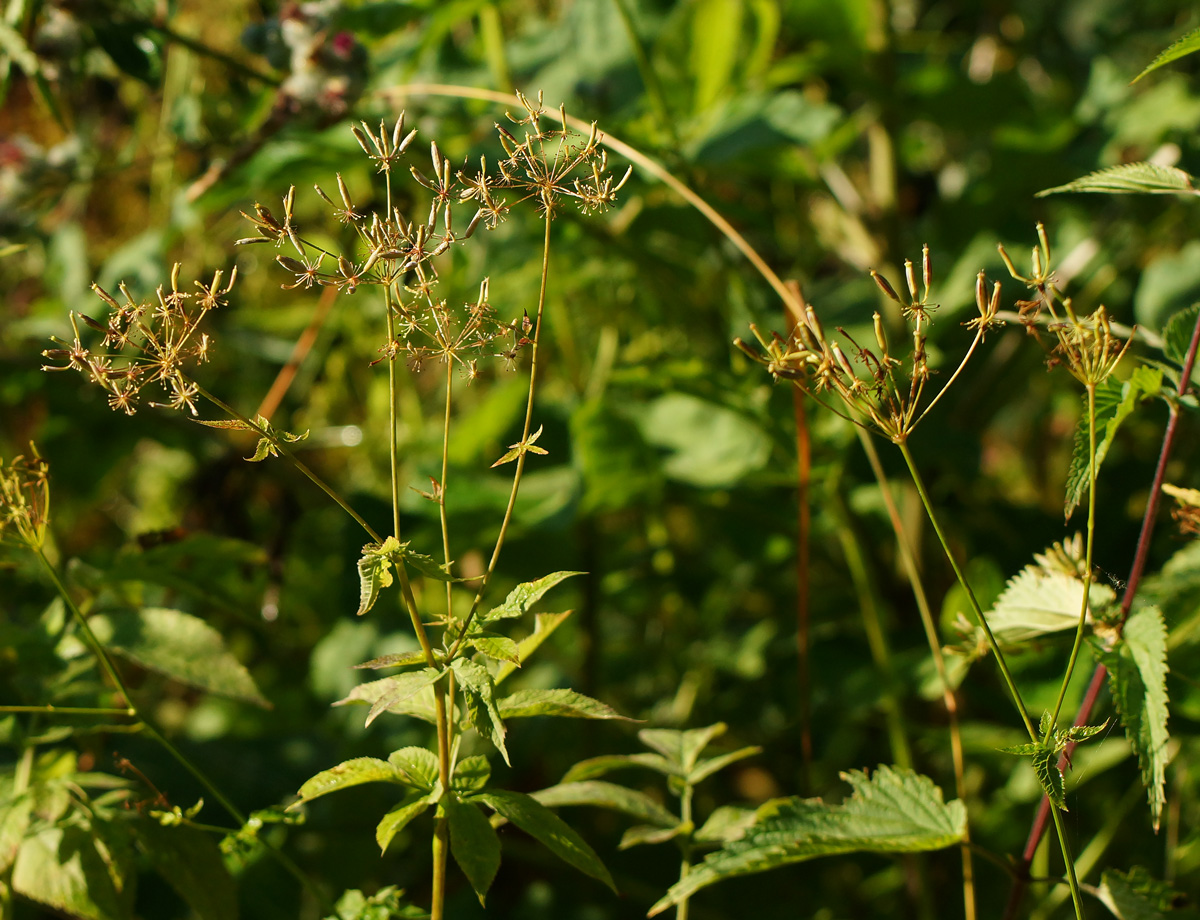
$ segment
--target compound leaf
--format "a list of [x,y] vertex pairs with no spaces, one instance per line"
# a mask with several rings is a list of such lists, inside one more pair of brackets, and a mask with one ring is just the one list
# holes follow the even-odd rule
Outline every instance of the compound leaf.
[[433,791],[413,798],[408,798],[390,810],[379,822],[376,829],[376,839],[381,851],[381,855],[386,852],[392,840],[405,826],[429,808],[436,801],[436,795]]
[[293,809],[300,804],[313,800],[326,794],[365,783],[378,782],[405,783],[405,778],[391,763],[375,758],[361,757],[346,761],[332,768],[320,772],[305,782],[298,791],[299,801],[288,807]]
[[515,587],[501,604],[480,617],[480,622],[485,623],[500,619],[520,617],[528,612],[529,608],[549,590],[567,578],[585,573],[572,571],[558,571],[535,581],[523,583]]
[[470,660],[460,658],[453,661],[452,666],[466,697],[468,720],[478,733],[492,742],[508,764],[509,759],[505,744],[506,730],[495,701],[493,680],[486,668]]
[[530,689],[518,691],[499,701],[498,706],[501,717],[505,719],[538,716],[548,716],[602,720],[614,719],[634,721],[622,715],[604,703],[569,689]]

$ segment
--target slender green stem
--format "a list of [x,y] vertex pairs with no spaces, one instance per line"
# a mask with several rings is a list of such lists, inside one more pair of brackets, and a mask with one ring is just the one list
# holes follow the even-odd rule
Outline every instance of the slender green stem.
[[1052,807],[1051,811],[1064,860],[1074,908],[1077,920],[1084,920],[1084,911],[1074,863],[1062,818],[1062,813],[1060,809]]
[[1040,741],[1037,731],[1032,723],[1000,647],[986,619],[972,588],[954,557],[934,510],[923,481],[906,441],[896,442],[904,458],[929,520],[960,585],[966,593],[977,620],[983,629],[988,643],[992,651],[1014,704],[1032,741]]
[[1096,482],[1097,478],[1096,455],[1096,384],[1087,384],[1089,447],[1088,492],[1088,512],[1083,590],[1080,615],[1072,650],[1053,712],[1051,725],[1056,726],[1084,638],[1092,575],[1092,571],[1096,509]]
[[[693,820],[693,786],[688,782],[684,787],[681,797],[681,822],[689,826]],[[682,852],[679,880],[682,881],[690,872],[692,852],[691,838],[693,831],[689,829],[684,840],[680,844]],[[677,903],[676,920],[687,920],[689,911],[689,899],[685,897]]]
[[62,707],[50,704],[38,706],[12,705],[0,705],[0,713],[30,713],[74,715],[121,716],[130,717],[134,716],[133,710],[125,708]]

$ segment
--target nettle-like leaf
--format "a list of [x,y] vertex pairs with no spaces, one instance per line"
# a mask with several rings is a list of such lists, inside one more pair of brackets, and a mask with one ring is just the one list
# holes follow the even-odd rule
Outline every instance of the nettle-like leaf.
[[1037,198],[1057,193],[1078,192],[1164,194],[1168,193],[1200,195],[1195,187],[1193,178],[1183,170],[1147,162],[1136,162],[1116,166],[1096,171],[1066,184],[1037,192]]
[[[1032,563],[1011,579],[991,610],[986,615],[988,623],[1001,645],[1018,644],[1044,635],[1077,628],[1083,599],[1084,585],[1078,576],[1059,571],[1052,571]],[[1107,586],[1093,584],[1090,593],[1090,609],[1110,603],[1115,595]]]
[[500,842],[495,830],[478,805],[448,796],[444,803],[449,823],[451,852],[456,862],[467,877],[481,904],[485,903],[486,894],[499,868],[501,859]]
[[[1175,909],[1181,895],[1170,884],[1153,878],[1144,867],[1134,867],[1127,873],[1109,869],[1103,872],[1096,896],[1119,920],[1166,920],[1181,913]],[[1190,916],[1195,916],[1195,911],[1187,911]]]
[[1040,720],[1039,730],[1040,740],[999,748],[1002,752],[1029,757],[1039,784],[1050,801],[1060,810],[1068,811],[1065,801],[1065,778],[1058,765],[1061,755],[1068,744],[1082,742],[1107,728],[1107,723],[1094,726],[1072,726],[1065,729],[1056,729],[1052,722],[1052,713],[1044,711]]
[[[571,615],[572,611],[567,611],[560,613],[539,613],[535,615],[535,625],[534,632],[518,642],[518,656],[521,661],[526,661],[555,630]],[[498,685],[516,670],[516,665],[510,662],[501,662],[494,675],[494,683]]]
[[408,672],[384,679],[390,686],[372,703],[364,724],[369,725],[385,711],[393,711],[394,707],[400,707],[422,691],[431,687],[448,672],[432,668],[425,668],[419,671]]
[[1132,82],[1137,82],[1148,74],[1167,64],[1179,59],[1200,49],[1200,28],[1188,32],[1170,45],[1155,58]]
[[592,848],[568,825],[548,808],[529,795],[510,791],[497,790],[484,792],[468,800],[482,802],[506,819],[532,836],[566,862],[588,875],[601,881],[615,892],[615,885],[609,872]]
[[[390,713],[415,717],[432,724],[436,722],[434,695],[431,683],[408,698],[392,697],[383,707]],[[339,706],[363,703],[373,707],[384,695],[389,693],[394,689],[396,680],[403,674],[364,683],[353,688],[347,696],[331,705]]]
[[493,679],[485,667],[467,659],[459,658],[451,664],[466,698],[468,718],[472,727],[483,737],[488,739],[501,754],[506,764],[510,763],[505,743],[506,730],[496,703]]
[[[1110,377],[1097,386],[1095,395],[1097,436],[1095,467],[1099,470],[1113,442],[1117,430],[1141,400],[1158,395],[1162,388],[1162,370],[1140,367],[1124,383]],[[1066,482],[1064,511],[1068,521],[1076,508],[1086,495],[1089,476],[1089,456],[1088,408],[1086,395],[1083,395],[1083,410],[1075,431],[1073,454]]]
[[411,567],[425,577],[444,582],[457,581],[449,572],[447,566],[439,564],[430,556],[412,551],[409,542],[401,543],[392,535],[380,543],[371,542],[364,545],[358,564],[360,584],[360,602],[357,615],[362,615],[369,611],[376,601],[381,589],[391,586],[393,579],[391,567],[397,564],[403,564]]
[[1137,755],[1143,783],[1146,787],[1154,826],[1157,831],[1165,801],[1165,767],[1168,756],[1168,700],[1166,684],[1167,666],[1167,631],[1161,612],[1156,606],[1139,606],[1129,617],[1116,647],[1100,653],[1099,660],[1109,670],[1112,693],[1121,722]]
[[387,812],[379,822],[376,829],[376,840],[381,850],[381,855],[386,852],[395,836],[408,824],[436,802],[441,793],[440,785],[433,790],[423,794],[412,794]]
[[507,662],[519,668],[520,664],[519,646],[516,641],[500,634],[480,630],[472,632],[467,642],[474,649],[492,660]]
[[552,588],[567,578],[585,573],[572,571],[558,571],[535,581],[523,583],[515,587],[508,595],[502,604],[480,615],[479,622],[486,623],[501,619],[520,617],[527,613],[530,607]]
[[227,648],[221,634],[199,618],[181,611],[165,608],[144,608],[137,611],[124,611],[92,616],[88,622],[98,641],[107,648],[145,668],[201,690],[269,708],[271,704],[260,693],[248,671]]
[[1200,302],[1177,312],[1172,315],[1163,326],[1162,334],[1164,355],[1181,366],[1185,361],[1187,352],[1200,309]]
[[288,807],[291,809],[330,793],[366,783],[385,782],[403,785],[410,785],[408,777],[389,762],[369,757],[362,757],[348,760],[331,768],[320,772],[305,782],[297,792],[299,800]]
[[293,443],[306,439],[309,435],[309,431],[297,434],[275,429],[267,418],[260,416],[256,416],[252,425],[238,419],[222,420],[213,420],[193,419],[196,423],[213,428],[249,431],[260,434],[254,454],[246,459],[251,462],[261,462],[269,456],[275,457],[279,456],[278,442]]
[[355,669],[372,669],[376,670],[393,667],[406,667],[426,663],[427,659],[423,650],[418,649],[409,652],[385,655],[354,666]]
[[817,799],[794,798],[771,801],[759,809],[756,822],[748,827],[742,837],[709,855],[650,909],[649,916],[657,915],[703,888],[727,878],[754,873],[824,856],[856,852],[899,853],[941,849],[962,842],[966,826],[966,811],[961,801],[944,802],[941,790],[929,778],[909,771],[881,765],[872,775],[857,771],[841,775],[854,789],[853,795],[840,805],[829,806]]
[[518,691],[498,702],[498,709],[503,719],[539,716],[547,716],[603,720],[615,720],[635,721],[622,715],[604,703],[569,689],[529,689]]
[[620,812],[662,828],[675,826],[680,822],[678,818],[656,801],[640,791],[616,784],[602,781],[583,781],[579,782],[566,782],[532,793],[532,797],[548,807],[575,806],[593,806]]

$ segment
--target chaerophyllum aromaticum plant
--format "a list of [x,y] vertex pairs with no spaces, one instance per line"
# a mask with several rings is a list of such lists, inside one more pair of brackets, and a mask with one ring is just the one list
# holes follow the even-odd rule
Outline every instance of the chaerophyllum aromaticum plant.
[[[377,291],[384,307],[378,356],[363,356],[388,376],[388,442],[391,520],[379,529],[296,455],[306,433],[289,433],[229,405],[196,378],[194,369],[208,357],[211,340],[200,327],[208,313],[226,304],[236,281],[236,271],[190,289],[181,285],[178,265],[152,299],[141,300],[122,284],[119,298],[94,287],[111,312],[103,319],[72,312],[73,337],[44,352],[53,369],[75,369],[106,390],[111,407],[133,415],[141,403],[183,411],[204,426],[248,432],[258,442],[250,461],[279,457],[294,465],[360,525],[367,539],[357,564],[361,590],[356,614],[380,613],[382,597],[397,597],[420,649],[364,662],[362,668],[393,673],[357,686],[342,703],[367,706],[366,723],[381,717],[417,717],[434,725],[434,743],[332,765],[302,785],[295,808],[324,795],[371,781],[395,785],[398,803],[378,820],[375,839],[385,852],[400,831],[427,811],[431,812],[432,875],[429,917],[445,916],[448,860],[454,858],[482,902],[500,866],[500,843],[493,825],[502,820],[515,824],[580,870],[612,886],[610,873],[587,843],[544,804],[527,795],[490,786],[489,751],[508,761],[507,722],[528,716],[621,719],[608,705],[567,689],[520,690],[503,696],[499,687],[558,627],[570,613],[537,613],[520,638],[508,633],[549,590],[576,572],[557,572],[518,586],[497,602],[490,591],[530,455],[545,454],[534,420],[554,221],[568,205],[593,214],[609,207],[627,177],[611,177],[595,124],[585,134],[572,131],[560,109],[560,127],[549,125],[540,101],[518,96],[524,112],[497,129],[504,156],[457,170],[433,142],[428,173],[404,160],[418,133],[406,130],[403,113],[393,124],[355,126],[353,136],[384,179],[380,206],[357,206],[340,174],[335,197],[316,187],[339,221],[354,228],[356,243],[338,253],[315,242],[294,216],[296,189],[287,190],[279,215],[260,203],[247,215],[257,234],[239,243],[282,248],[275,261],[292,276],[283,289],[333,286],[346,295]],[[528,356],[527,402],[519,438],[492,466],[512,469],[508,501],[483,575],[465,579],[455,569],[449,451],[458,388],[482,377],[482,363],[491,358],[513,371]],[[457,305],[439,296],[438,256],[504,219],[511,207],[530,204],[544,224],[537,301],[507,319],[492,305],[486,277],[474,302]],[[405,364],[413,374],[436,366],[443,377],[442,473],[421,496],[438,506],[442,544],[423,552],[402,533],[399,408]],[[426,200],[415,218],[402,214],[393,188],[403,168]],[[445,586],[437,591],[414,591],[416,577]],[[108,667],[109,680],[128,699],[117,670]],[[200,417],[205,406],[220,411],[222,418]],[[78,626],[89,637],[87,618],[78,614]],[[103,337],[98,345],[88,344],[89,330]],[[190,811],[175,820],[197,826]],[[97,640],[97,657],[109,661]]]

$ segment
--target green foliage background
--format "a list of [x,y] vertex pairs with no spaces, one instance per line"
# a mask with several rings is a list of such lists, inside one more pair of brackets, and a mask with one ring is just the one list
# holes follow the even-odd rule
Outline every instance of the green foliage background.
[[[90,282],[149,291],[181,260],[185,279],[238,264],[240,285],[217,321],[206,386],[251,413],[313,315],[317,291],[283,291],[266,247],[232,247],[249,229],[237,211],[276,202],[294,183],[299,217],[339,233],[309,189],[341,170],[356,196],[371,196],[369,171],[342,117],[292,116],[194,202],[187,189],[215,160],[232,157],[270,122],[275,90],[204,47],[269,74],[274,63],[240,46],[243,31],[278,10],[235,0],[55,4],[16,0],[1,27],[12,56],[0,124],[0,455],[11,456],[33,439],[52,464],[56,550],[79,585],[116,570],[147,603],[169,600],[217,629],[274,708],[266,710],[135,672],[159,722],[247,811],[285,801],[307,778],[337,761],[424,743],[424,725],[329,706],[359,680],[351,664],[415,647],[393,598],[356,620],[358,532],[317,492],[282,465],[243,463],[251,448],[171,414],[113,415],[98,391],[40,369],[47,336],[67,334],[66,311],[96,309]],[[429,82],[535,93],[655,157],[736,225],[783,278],[797,278],[827,324],[865,334],[880,299],[867,268],[892,278],[929,243],[940,302],[930,344],[954,356],[978,269],[1004,278],[995,243],[1022,254],[1043,220],[1077,301],[1153,331],[1200,294],[1195,202],[1164,197],[1033,196],[1098,168],[1145,158],[1195,171],[1200,92],[1189,57],[1131,86],[1147,61],[1198,20],[1193,5],[1171,0],[941,0],[650,0],[347,2],[338,23],[366,47],[363,91],[351,113],[372,122],[395,111],[380,93]],[[839,772],[892,761],[883,708],[897,698],[907,719],[915,766],[951,789],[948,747],[927,651],[872,478],[848,425],[814,408],[810,703],[803,703],[796,661],[796,444],[791,397],[729,345],[750,324],[785,330],[779,299],[719,233],[654,179],[637,171],[605,220],[560,223],[547,322],[548,376],[538,404],[548,456],[533,458],[497,589],[562,569],[589,573],[558,588],[556,609],[576,610],[518,686],[572,686],[656,727],[729,723],[729,745],[765,748],[697,792],[697,811],[781,795],[844,796]],[[1043,352],[1017,328],[998,333],[911,443],[986,605],[1032,555],[1065,535],[1061,508],[1079,402],[1068,375],[1047,373]],[[1195,596],[1163,611],[1175,632],[1169,687],[1176,752],[1167,830],[1155,837],[1135,785],[1139,767],[1118,733],[1079,750],[1067,794],[1078,849],[1107,834],[1106,866],[1142,865],[1200,897],[1195,756]],[[382,307],[363,292],[339,298],[274,421],[288,431],[312,430],[304,456],[370,516],[387,518],[387,458],[370,434],[386,427],[386,374],[374,366]],[[956,851],[923,858],[837,857],[707,889],[694,903],[695,917],[762,916],[891,917],[958,915]],[[614,852],[625,823],[609,813],[578,810],[569,817],[610,866],[623,899],[562,869],[518,834],[505,834],[505,865],[488,900],[491,916],[585,920],[640,916],[674,882],[678,866],[666,848]],[[997,854],[1019,853],[1040,793],[1033,771],[997,749],[1023,740],[991,666],[973,669],[962,689],[973,840]],[[331,890],[426,886],[427,847],[396,842],[381,860],[370,827],[391,802],[374,786],[315,802],[285,844],[303,870]],[[486,553],[508,492],[486,471],[519,431],[525,389],[501,370],[469,389],[450,459],[457,489],[450,508],[461,545]],[[1158,408],[1133,416],[1110,449],[1101,481],[1098,565],[1115,580],[1127,575],[1164,418]],[[509,732],[513,770],[494,764],[509,789],[549,787],[578,759],[637,748],[626,723],[525,721]],[[536,299],[538,222],[520,217],[451,257],[446,296],[469,298],[485,273],[500,311],[516,317]],[[50,589],[15,552],[0,567],[0,696],[19,701],[41,665],[16,640],[49,602]],[[403,98],[410,120],[455,163],[491,150],[498,106],[413,91]],[[120,755],[185,809],[200,792],[148,739],[92,732],[76,740],[92,770],[112,772]],[[412,376],[405,400],[403,451],[408,481],[419,488],[438,470],[441,418],[435,374]],[[296,883],[263,859],[238,876],[242,916],[297,917]],[[1013,661],[1034,709],[1054,703],[1062,649],[1050,643]],[[926,540],[923,571],[950,643],[960,602],[946,563]],[[893,659],[890,675],[875,666],[859,613],[864,596],[879,607]],[[433,550],[440,542],[436,513],[414,493],[406,506],[407,540]],[[187,917],[174,893],[148,876],[135,904],[139,917]],[[1194,486],[1197,440],[1183,437],[1167,480]],[[1007,876],[978,862],[981,906],[1006,897]],[[449,914],[469,918],[481,909],[458,877]],[[1182,545],[1163,527],[1151,557],[1159,565]],[[815,756],[806,764],[800,738],[807,705]],[[10,37],[21,36],[37,59],[22,66]],[[846,561],[862,556],[858,593]],[[907,524],[922,532],[914,495]]]

